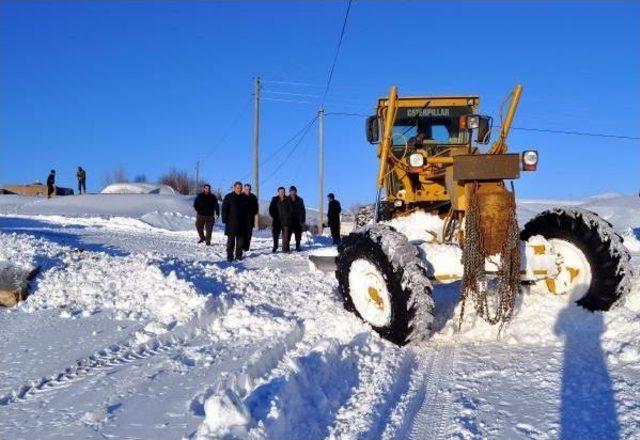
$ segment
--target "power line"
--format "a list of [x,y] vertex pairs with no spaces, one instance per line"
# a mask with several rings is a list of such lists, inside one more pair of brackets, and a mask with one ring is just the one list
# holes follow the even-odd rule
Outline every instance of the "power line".
[[275,98],[263,97],[264,102],[265,101],[278,102],[290,103],[299,104],[309,104],[316,105],[316,103],[314,102],[298,100],[290,99]]
[[[323,97],[317,94],[301,93],[276,90],[265,90],[264,93],[275,95],[282,95],[303,98],[313,98],[315,99]],[[368,100],[342,96],[327,95],[329,96],[325,97],[331,100],[343,101],[352,103],[356,103],[364,105],[369,105],[370,101]],[[287,98],[273,98],[276,99],[289,99]]]
[[[263,97],[262,100],[265,101],[285,103],[304,105],[317,105],[316,102],[302,100],[292,99],[285,99],[277,98]],[[359,104],[343,102],[337,102],[327,101],[328,105],[338,107],[346,107],[360,109],[364,108],[366,106],[363,104]]]
[[[260,163],[260,167],[262,167],[269,163],[272,160],[287,146],[302,134],[309,130],[317,118],[317,114],[309,121],[304,125],[292,136],[286,141],[282,144],[265,159]],[[250,173],[246,173],[243,179],[244,180],[250,176]]]
[[319,98],[322,96],[320,95],[304,93],[289,92],[285,91],[269,90],[265,90],[264,93],[279,95],[286,95],[290,96],[303,97]]
[[268,84],[290,85],[293,86],[306,87],[321,88],[326,86],[322,84],[317,84],[304,82],[294,81],[271,80],[263,80],[263,83]]
[[317,115],[305,126],[300,138],[293,146],[289,152],[283,160],[274,170],[265,181],[265,183],[270,181],[280,170],[287,162],[289,159],[295,152],[304,139],[311,128],[314,124],[317,119]]
[[331,67],[329,73],[326,84],[322,99],[321,100],[321,105],[323,104],[330,87],[333,76],[334,70],[337,62],[346,28],[348,18],[352,3],[352,0],[349,0],[345,14],[340,35]]
[[583,132],[573,131],[568,131],[548,129],[535,128],[519,127],[512,127],[513,130],[549,133],[558,134],[573,135],[591,137],[611,138],[615,139],[636,140],[640,140],[640,137],[631,136],[623,135],[619,135],[600,133]]
[[303,137],[317,119],[317,114],[306,124],[299,130],[288,140],[279,147],[267,158],[260,164],[263,166],[270,162],[273,158],[279,154],[284,148],[292,142],[299,136],[303,133]]
[[[510,129],[515,130],[537,132],[557,134],[574,135],[579,136],[596,137],[629,140],[640,140],[640,137],[624,135],[618,135],[602,133],[571,131],[538,128],[520,127],[513,127]],[[359,117],[367,117],[371,115],[359,113],[339,112],[328,112],[324,115],[335,115]],[[500,128],[500,125],[495,125],[494,128]]]
[[340,112],[326,112],[325,115],[335,115],[344,116],[363,117],[368,117],[372,115],[360,113]]
[[205,154],[202,158],[203,161],[209,158],[218,148],[221,145],[225,142],[231,133],[233,129],[237,124],[244,113],[246,108],[252,101],[253,97],[249,97],[245,103],[239,110],[232,121],[227,128],[223,135],[214,146],[210,149],[209,153]]

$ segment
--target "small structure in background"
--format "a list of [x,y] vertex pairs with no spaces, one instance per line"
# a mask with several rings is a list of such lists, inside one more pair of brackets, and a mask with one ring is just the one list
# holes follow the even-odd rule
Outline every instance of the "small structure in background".
[[[47,195],[47,186],[41,183],[37,182],[29,185],[9,185],[0,187],[0,194],[13,194],[37,197]],[[54,193],[55,196],[65,196],[74,194],[74,189],[56,186]]]

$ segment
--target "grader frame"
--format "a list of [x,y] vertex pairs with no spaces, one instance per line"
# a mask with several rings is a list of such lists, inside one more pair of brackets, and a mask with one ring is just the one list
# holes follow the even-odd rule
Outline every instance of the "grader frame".
[[[592,212],[573,207],[557,207],[539,213],[520,229],[516,217],[516,203],[512,183],[508,189],[505,180],[519,179],[521,170],[534,171],[537,164],[537,151],[527,149],[521,155],[508,153],[507,140],[522,92],[518,84],[509,96],[510,102],[505,118],[500,117],[500,131],[497,139],[485,153],[478,146],[488,143],[492,127],[491,118],[477,114],[480,102],[478,96],[398,97],[397,87],[391,87],[389,96],[378,100],[377,113],[366,120],[367,141],[378,146],[377,196],[374,210],[375,222],[369,221],[370,207],[363,208],[359,227],[344,239],[334,253],[309,254],[311,268],[335,272],[346,309],[354,312],[383,337],[401,345],[427,339],[435,317],[435,303],[431,297],[433,281],[447,283],[460,280],[461,319],[466,299],[474,303],[475,313],[492,324],[509,322],[515,310],[515,299],[522,283],[541,294],[564,295],[589,310],[607,310],[630,290],[629,255],[620,237],[608,222]],[[417,211],[435,215],[413,232],[402,218]],[[411,138],[405,136],[411,129],[415,132]]]
[[[488,118],[475,115],[475,111],[479,108],[480,100],[478,96],[399,97],[397,87],[392,86],[388,98],[379,99],[375,118],[383,121],[382,139],[376,152],[380,160],[377,176],[377,186],[379,194],[383,188],[386,193],[386,201],[394,206],[399,213],[411,211],[418,207],[429,211],[442,202],[450,202],[452,210],[459,216],[466,210],[470,192],[475,182],[482,182],[482,187],[489,192],[505,192],[504,179],[517,179],[520,175],[520,154],[506,154],[508,149],[506,142],[522,92],[522,85],[517,85],[511,95],[512,99],[504,121],[502,124],[499,137],[486,154],[482,154],[473,144],[471,135],[461,136],[463,142],[452,144],[430,155],[423,147],[414,150],[423,157],[423,165],[417,167],[411,166],[408,155],[398,158],[393,153],[393,129],[399,110],[406,109],[415,113],[438,114],[455,109],[460,116],[459,131],[470,130],[468,121],[471,117]],[[480,143],[487,143],[491,129],[486,122],[484,131],[478,135]],[[371,117],[368,124],[376,123]]]

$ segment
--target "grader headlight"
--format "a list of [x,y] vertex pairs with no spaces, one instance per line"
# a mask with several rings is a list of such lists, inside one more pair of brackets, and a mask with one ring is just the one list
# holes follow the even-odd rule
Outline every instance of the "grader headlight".
[[409,156],[409,163],[412,168],[418,168],[424,166],[424,157],[422,154],[418,153],[414,153]]
[[536,171],[537,167],[538,159],[538,152],[535,150],[525,150],[522,154],[522,163],[524,171]]
[[470,129],[476,129],[479,127],[480,123],[480,117],[477,115],[469,115],[466,120],[467,128]]

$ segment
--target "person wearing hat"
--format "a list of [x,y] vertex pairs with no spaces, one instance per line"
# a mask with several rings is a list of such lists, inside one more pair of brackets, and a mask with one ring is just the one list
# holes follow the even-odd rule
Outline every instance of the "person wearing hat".
[[256,195],[251,192],[252,188],[251,184],[245,182],[243,195],[244,194],[246,198],[248,219],[248,227],[245,239],[243,243],[243,249],[245,252],[250,250],[250,246],[252,237],[252,233],[255,226],[255,219],[259,212],[259,203]]
[[224,197],[222,205],[221,215],[222,221],[225,225],[225,234],[227,237],[227,260],[230,262],[243,259],[243,245],[249,225],[248,206],[247,207],[246,196],[242,193],[243,187],[242,182],[236,181],[233,186],[233,190]]
[[220,217],[220,211],[217,197],[211,192],[211,188],[209,184],[203,185],[202,190],[195,199],[193,205],[197,215],[195,224],[199,239],[198,243],[206,242],[207,246],[211,244],[211,240],[212,232],[216,216]]
[[272,198],[269,209],[269,213],[272,219],[272,229],[273,245],[272,252],[275,253],[278,248],[278,244],[281,233],[282,235],[282,252],[289,252],[289,247],[287,239],[289,232],[289,224],[290,210],[289,199],[286,195],[285,187],[280,186],[277,190],[277,195]]
[[288,236],[286,240],[288,249],[290,243],[291,235],[295,235],[296,245],[296,251],[300,250],[302,232],[306,219],[306,211],[303,199],[297,195],[297,188],[292,185],[289,190],[290,217],[289,232]]
[[328,214],[327,212],[328,225],[330,229],[334,245],[339,245],[341,241],[340,230],[340,219],[341,207],[340,202],[335,199],[335,195],[333,193],[329,193],[327,197],[329,201],[328,206]]
[[52,169],[49,174],[46,182],[47,188],[47,198],[50,199],[52,194],[54,194],[55,190],[55,173],[56,173],[54,169]]

